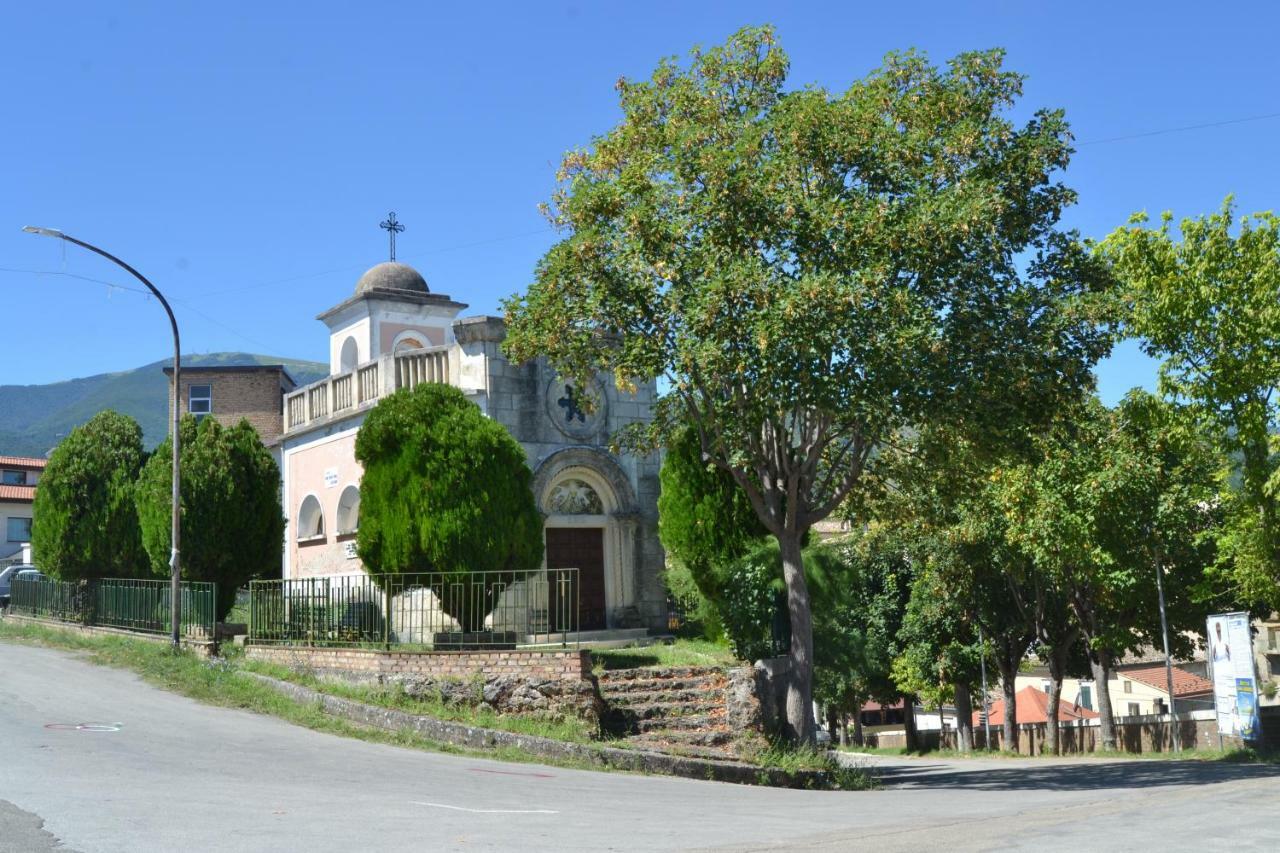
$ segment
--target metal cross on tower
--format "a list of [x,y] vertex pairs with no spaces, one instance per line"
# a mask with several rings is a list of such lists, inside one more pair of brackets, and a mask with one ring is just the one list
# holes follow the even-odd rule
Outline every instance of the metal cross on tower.
[[380,223],[380,228],[387,230],[389,232],[390,244],[390,261],[395,262],[395,246],[396,234],[405,230],[405,226],[397,221],[395,212],[391,211],[387,219]]

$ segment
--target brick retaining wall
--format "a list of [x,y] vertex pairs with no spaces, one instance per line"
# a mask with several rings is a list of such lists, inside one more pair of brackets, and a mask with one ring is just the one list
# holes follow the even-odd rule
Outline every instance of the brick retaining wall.
[[245,645],[246,658],[324,674],[378,680],[387,677],[455,678],[465,680],[478,676],[487,677],[508,675],[551,680],[590,680],[592,667],[589,650],[543,651],[518,651],[410,652],[352,648],[330,648]]

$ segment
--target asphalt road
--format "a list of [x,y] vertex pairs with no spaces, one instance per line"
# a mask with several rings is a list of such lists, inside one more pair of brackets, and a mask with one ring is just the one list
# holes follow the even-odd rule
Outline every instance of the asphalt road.
[[129,673],[91,665],[66,652],[0,644],[0,851],[174,851],[677,850],[964,850],[1227,851],[1280,850],[1280,767],[1183,762],[987,761],[874,760],[886,784],[874,792],[806,792],[516,764],[402,749],[315,733],[266,716],[210,707],[149,687]]

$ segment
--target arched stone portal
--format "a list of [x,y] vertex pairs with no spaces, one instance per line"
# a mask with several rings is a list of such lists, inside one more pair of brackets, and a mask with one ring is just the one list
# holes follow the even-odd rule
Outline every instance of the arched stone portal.
[[634,492],[624,471],[611,456],[593,447],[572,447],[555,452],[539,465],[532,485],[545,519],[547,569],[578,568],[578,596],[581,630],[625,627],[627,610],[634,610],[636,599],[634,567],[637,544],[637,513]]

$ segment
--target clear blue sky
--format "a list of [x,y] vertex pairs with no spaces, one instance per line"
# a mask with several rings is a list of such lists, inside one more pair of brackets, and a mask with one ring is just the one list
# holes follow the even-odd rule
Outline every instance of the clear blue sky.
[[[1099,237],[1140,209],[1184,215],[1211,211],[1232,191],[1245,212],[1277,207],[1280,118],[1115,140],[1156,131],[1279,113],[1274,40],[1280,17],[1270,3],[736,3],[367,3],[10,3],[0,39],[0,80],[5,80],[5,132],[1,135],[0,314],[7,322],[0,383],[39,383],[131,367],[167,356],[169,341],[159,306],[81,279],[20,271],[58,271],[129,284],[123,274],[85,252],[19,231],[25,223],[56,227],[112,250],[146,273],[175,301],[187,352],[238,350],[323,360],[327,333],[314,316],[348,295],[361,271],[386,257],[386,238],[376,225],[393,208],[408,229],[399,240],[399,258],[420,268],[433,289],[470,304],[472,312],[495,312],[500,298],[523,289],[552,238],[535,207],[549,196],[560,155],[616,122],[615,79],[647,76],[658,58],[719,41],[743,24],[772,22],[792,59],[791,83],[842,88],[875,67],[886,51],[917,46],[939,62],[962,50],[1004,46],[1010,67],[1029,75],[1021,114],[1041,106],[1065,108],[1081,145],[1066,178],[1082,196],[1067,223]],[[1099,373],[1105,400],[1153,380],[1154,368],[1132,345],[1123,345]]]

